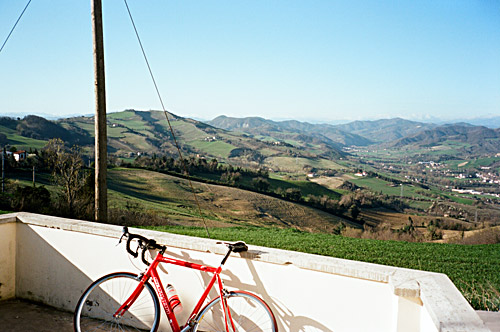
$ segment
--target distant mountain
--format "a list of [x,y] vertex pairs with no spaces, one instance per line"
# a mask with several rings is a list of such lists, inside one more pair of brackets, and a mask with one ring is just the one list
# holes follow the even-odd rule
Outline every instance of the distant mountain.
[[[500,128],[500,116],[496,116],[494,117],[484,117],[469,119],[458,119],[452,122],[452,123],[456,124],[461,123],[466,123],[470,125],[478,126],[482,126],[493,129]],[[438,122],[445,124],[443,122]]]
[[386,143],[438,126],[434,124],[417,122],[399,118],[375,120],[376,121],[356,121],[344,124],[335,125],[325,124],[313,124],[291,120],[278,122],[257,117],[235,118],[224,116],[220,116],[208,122],[212,126],[234,131],[239,131],[254,135],[263,135],[283,138],[285,134],[291,137],[297,134],[305,134],[313,136],[317,138],[322,137],[326,138],[339,146],[365,146],[377,143]]
[[20,119],[30,115],[35,115],[50,120],[56,120],[62,117],[60,116],[59,116],[51,114],[39,112],[10,112],[6,113],[0,113],[0,117],[7,117],[15,119]]
[[459,142],[465,144],[461,147],[466,151],[472,153],[496,153],[500,152],[500,128],[493,129],[482,126],[475,126],[468,124],[450,124],[423,131],[392,142],[390,145],[394,147],[406,147],[410,146],[427,147],[431,147],[446,144],[452,142]]
[[391,119],[384,119],[372,121],[356,121],[345,124],[337,125],[335,127],[345,132],[358,135],[377,143],[389,142],[436,127],[438,125],[432,124],[412,121],[399,118],[395,118]]
[[278,122],[257,117],[235,118],[224,116],[220,116],[206,123],[215,127],[233,131],[240,131],[255,136],[264,136],[278,140],[285,140],[308,139],[312,142],[321,143],[337,147],[356,145],[363,146],[373,143],[372,141],[358,135],[343,131],[332,125],[326,124],[313,124],[291,120]]

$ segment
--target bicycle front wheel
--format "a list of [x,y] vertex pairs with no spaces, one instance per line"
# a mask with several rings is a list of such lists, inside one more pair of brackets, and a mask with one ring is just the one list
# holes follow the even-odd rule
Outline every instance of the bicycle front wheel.
[[[226,304],[228,320],[228,332],[277,332],[278,330],[275,317],[267,304],[261,299],[255,295],[244,291],[236,291],[226,294],[224,297]],[[226,324],[221,303],[220,298],[216,298],[209,303],[200,313],[197,318],[197,322],[192,331],[205,332],[226,332]]]
[[75,310],[74,319],[74,327],[76,332],[99,331],[156,331],[158,327],[160,318],[160,308],[157,296],[152,286],[148,283],[144,284],[144,288],[130,308],[127,310],[123,316],[113,317],[116,312],[140,284],[137,275],[130,273],[113,273],[100,278],[91,284],[81,297]]

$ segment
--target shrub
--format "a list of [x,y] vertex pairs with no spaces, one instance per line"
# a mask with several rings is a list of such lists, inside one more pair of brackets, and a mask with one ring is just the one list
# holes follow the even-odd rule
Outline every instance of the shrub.
[[51,210],[51,200],[50,193],[44,186],[36,187],[25,186],[21,187],[17,187],[14,192],[12,199],[12,208],[18,211],[22,211],[38,213],[45,213]]

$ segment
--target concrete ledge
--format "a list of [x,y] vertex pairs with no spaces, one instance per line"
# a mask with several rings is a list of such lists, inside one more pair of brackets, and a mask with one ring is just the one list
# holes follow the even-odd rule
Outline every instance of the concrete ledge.
[[[251,245],[248,252],[233,255],[255,261],[295,267],[345,277],[354,278],[386,284],[390,286],[394,295],[403,298],[409,298],[427,311],[437,331],[489,331],[477,314],[470,306],[446,275],[441,274],[393,267],[329,257],[256,246]],[[122,233],[122,226],[101,224],[22,212],[12,214],[0,215],[0,225],[6,223],[19,222],[24,224],[90,234],[119,239]],[[197,238],[186,236],[139,229],[129,229],[133,232],[152,238],[169,247],[187,249],[203,252],[209,252],[221,255],[225,254],[225,247],[218,244],[217,240]]]

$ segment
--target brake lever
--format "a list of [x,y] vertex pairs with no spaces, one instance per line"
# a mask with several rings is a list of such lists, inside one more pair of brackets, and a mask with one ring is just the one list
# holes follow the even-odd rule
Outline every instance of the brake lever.
[[122,231],[122,235],[119,240],[118,244],[122,244],[121,243],[124,237],[127,238],[129,233],[128,232],[128,227],[126,226],[124,226]]
[[139,255],[139,250],[145,250],[146,244],[145,245],[141,239],[138,239],[138,244],[135,252],[136,254],[135,258],[136,257],[140,256]]
[[124,233],[124,235],[123,233],[119,240],[117,246],[122,243],[123,238],[128,236]]

